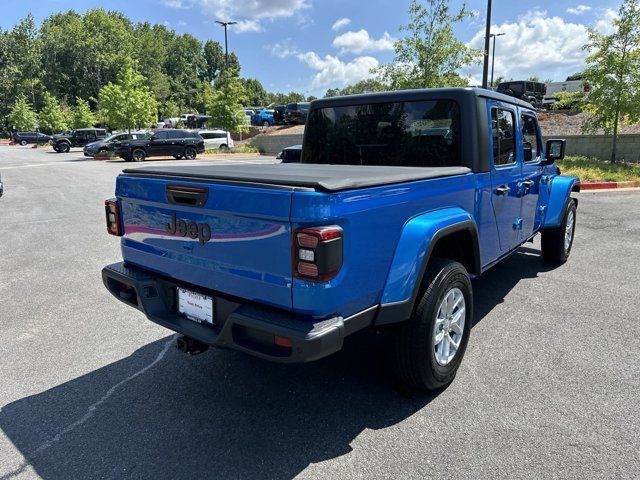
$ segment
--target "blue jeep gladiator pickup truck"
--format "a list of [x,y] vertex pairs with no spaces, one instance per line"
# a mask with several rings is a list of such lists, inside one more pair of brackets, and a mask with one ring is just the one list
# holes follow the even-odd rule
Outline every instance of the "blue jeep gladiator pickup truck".
[[544,145],[534,109],[522,100],[481,89],[444,88],[359,95],[318,100],[312,103],[304,137],[301,163],[262,165],[151,167],[125,170],[116,180],[116,198],[105,201],[108,232],[121,237],[123,262],[103,268],[103,283],[116,298],[143,312],[150,320],[181,334],[176,346],[195,355],[210,346],[232,348],[272,361],[297,362],[316,360],[342,349],[344,337],[366,328],[389,328],[394,336],[392,357],[399,379],[409,388],[427,390],[442,387],[452,380],[464,354],[473,321],[473,296],[470,278],[481,274],[540,232],[543,258],[551,262],[566,262],[574,237],[577,201],[570,194],[580,190],[579,179],[561,175],[553,163],[564,156],[564,140],[550,140]]

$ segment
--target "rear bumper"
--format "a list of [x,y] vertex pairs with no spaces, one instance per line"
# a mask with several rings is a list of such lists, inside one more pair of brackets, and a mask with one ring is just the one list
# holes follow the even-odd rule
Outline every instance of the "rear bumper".
[[[283,363],[296,363],[313,361],[327,356],[342,349],[344,337],[371,325],[377,311],[377,305],[348,318],[336,317],[315,322],[300,319],[288,312],[248,303],[239,303],[206,291],[194,286],[182,284],[139,268],[126,265],[122,262],[107,266],[102,271],[103,281],[107,289],[119,300],[143,312],[151,321],[211,346],[234,349],[268,360]],[[176,289],[179,285],[214,297],[215,326],[197,323],[178,313]],[[290,340],[291,347],[276,346],[273,339],[276,335]]]

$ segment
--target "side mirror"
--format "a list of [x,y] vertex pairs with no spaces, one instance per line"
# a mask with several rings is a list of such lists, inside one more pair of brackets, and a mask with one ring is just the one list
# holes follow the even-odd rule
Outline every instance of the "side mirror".
[[546,155],[546,158],[544,162],[545,165],[549,165],[553,164],[556,160],[562,160],[565,156],[566,140],[562,139],[551,139],[546,141],[546,147],[545,151]]

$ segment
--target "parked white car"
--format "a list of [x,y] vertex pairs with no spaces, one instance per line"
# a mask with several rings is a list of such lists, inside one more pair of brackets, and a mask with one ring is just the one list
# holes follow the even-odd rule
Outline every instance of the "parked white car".
[[551,82],[546,85],[546,89],[542,104],[544,108],[550,108],[552,104],[557,101],[557,94],[560,92],[581,92],[587,93],[589,90],[589,85],[582,80],[569,80],[562,82]]
[[198,132],[204,140],[205,148],[234,148],[234,142],[229,132],[222,130],[199,130]]

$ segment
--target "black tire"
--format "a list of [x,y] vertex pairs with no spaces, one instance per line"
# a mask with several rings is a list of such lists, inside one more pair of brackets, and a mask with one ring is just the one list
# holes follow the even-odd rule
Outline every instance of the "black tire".
[[184,151],[184,155],[183,153],[184,158],[188,160],[192,160],[196,158],[197,154],[197,152],[195,148],[191,146],[187,146]]
[[70,145],[66,142],[62,142],[57,145],[57,149],[56,151],[60,153],[68,153],[70,150]]
[[263,120],[262,126],[265,127],[269,127],[270,125],[270,123],[269,122],[265,120],[264,122]]
[[23,139],[24,140],[20,140],[20,142],[19,142],[21,146],[23,146],[27,145],[28,142],[27,141]]
[[[559,227],[542,230],[541,241],[541,248],[543,259],[547,262],[557,264],[565,263],[570,255],[575,235],[575,230],[577,214],[576,202],[571,198],[569,198],[562,222]],[[568,243],[565,242],[567,234],[567,228],[569,225],[572,230]]]
[[228,146],[226,144],[222,144],[222,146],[221,144],[219,148],[220,150],[224,150],[228,149]]
[[173,155],[173,157],[177,160],[178,160],[182,159],[182,155]]
[[[394,333],[392,361],[396,376],[403,386],[409,390],[426,391],[438,389],[450,383],[454,378],[464,355],[468,341],[473,319],[473,292],[469,276],[463,265],[451,260],[435,258],[429,262],[427,273],[412,316],[409,320],[398,325]],[[441,365],[436,358],[436,347],[434,343],[435,327],[439,309],[446,295],[450,293],[458,288],[464,299],[464,324],[457,349],[447,364]],[[443,348],[444,343],[440,343],[438,348]]]
[[145,161],[146,156],[146,152],[143,150],[145,149],[137,148],[132,151],[131,156],[132,161],[141,162]]

